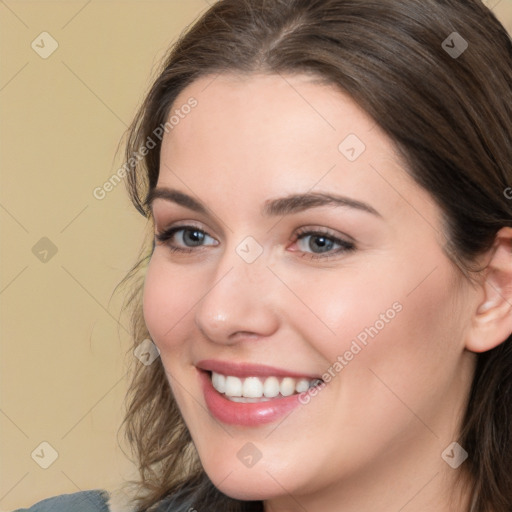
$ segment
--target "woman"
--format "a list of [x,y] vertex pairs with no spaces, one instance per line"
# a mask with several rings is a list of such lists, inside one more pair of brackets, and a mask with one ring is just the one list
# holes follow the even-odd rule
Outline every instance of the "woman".
[[[126,153],[128,190],[136,208],[151,220],[153,245],[126,279],[144,277],[131,296],[135,343],[143,339],[146,361],[134,369],[124,424],[142,475],[125,510],[192,511],[425,511],[504,512],[512,510],[511,450],[512,398],[512,194],[512,43],[504,28],[479,0],[219,0],[184,34],[173,48],[130,129]],[[29,510],[69,509],[79,500],[90,505],[83,510],[115,510],[105,493],[93,491],[46,500]]]

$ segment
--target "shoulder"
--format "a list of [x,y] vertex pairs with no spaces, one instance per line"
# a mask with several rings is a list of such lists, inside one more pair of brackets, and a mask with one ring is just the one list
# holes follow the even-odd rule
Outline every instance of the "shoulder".
[[101,490],[100,489],[83,491],[69,494],[64,494],[48,498],[36,503],[28,508],[18,509],[12,512],[105,512],[111,512],[108,503],[110,496],[106,490]]

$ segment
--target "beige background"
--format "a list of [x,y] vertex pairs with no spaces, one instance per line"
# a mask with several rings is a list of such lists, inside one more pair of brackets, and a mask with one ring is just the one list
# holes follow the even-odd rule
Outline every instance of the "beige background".
[[[92,197],[93,188],[101,186],[122,163],[122,153],[116,154],[117,145],[150,83],[150,77],[168,46],[213,0],[136,0],[30,1],[0,0],[1,69],[0,74],[0,151],[2,178],[0,193],[1,251],[0,298],[1,302],[0,405],[0,510],[6,512],[56,494],[96,488],[116,488],[133,470],[118,444],[116,433],[122,417],[122,403],[126,386],[126,357],[130,341],[127,334],[128,318],[120,316],[121,295],[109,300],[114,288],[135,260],[146,229],[146,221],[130,205],[122,182],[101,201]],[[512,0],[488,0],[489,4],[512,32]],[[38,36],[46,31],[58,42],[58,49],[45,60],[30,46],[34,40],[39,53],[51,48],[49,36]],[[46,470],[35,461],[44,462],[52,452],[39,443],[48,442],[59,456]],[[57,249],[56,254],[44,253],[47,242],[38,242],[46,236]],[[42,244],[37,255],[31,249],[38,243]]]

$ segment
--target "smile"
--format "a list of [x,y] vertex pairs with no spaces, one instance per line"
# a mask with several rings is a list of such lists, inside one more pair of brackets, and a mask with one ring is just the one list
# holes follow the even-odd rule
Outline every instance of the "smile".
[[321,379],[314,375],[300,373],[263,365],[258,365],[246,363],[234,363],[216,360],[204,360],[197,364],[198,375],[204,395],[205,403],[212,416],[223,423],[233,425],[249,427],[257,427],[261,425],[274,422],[280,419],[302,404],[299,400],[300,394],[306,392],[313,387],[325,385]]
[[268,401],[274,398],[281,398],[304,392],[318,384],[318,379],[312,379],[310,380],[303,378],[298,379],[290,377],[285,377],[279,378],[275,376],[262,377],[252,376],[244,378],[212,372],[211,377],[213,387],[220,393],[225,395],[228,400],[241,403],[247,403],[263,401]]

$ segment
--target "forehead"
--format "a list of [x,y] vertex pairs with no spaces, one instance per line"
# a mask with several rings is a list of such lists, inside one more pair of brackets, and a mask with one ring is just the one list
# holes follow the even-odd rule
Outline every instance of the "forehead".
[[[162,146],[159,185],[177,186],[183,178],[197,195],[218,193],[219,197],[236,196],[243,205],[252,197],[259,196],[263,200],[285,193],[304,192],[308,190],[331,190],[369,202],[385,215],[386,211],[400,213],[415,207],[411,202],[426,202],[432,210],[432,199],[406,173],[393,143],[372,119],[347,95],[332,84],[320,83],[316,77],[309,75],[249,75],[221,74],[201,77],[183,90],[174,101],[169,115],[179,116],[179,121],[165,135]],[[198,104],[192,109],[179,110],[193,97]],[[429,215],[425,203],[416,206]]]
[[[172,106],[170,115],[178,111],[193,96],[197,101],[197,106],[166,137],[177,144],[197,140],[204,142],[215,140],[216,146],[220,143],[230,157],[240,145],[246,154],[252,149],[256,154],[258,145],[265,144],[266,149],[275,151],[275,155],[286,152],[286,148],[293,147],[294,154],[310,153],[313,146],[319,150],[338,150],[338,142],[342,136],[353,133],[362,138],[368,138],[367,134],[375,128],[375,122],[344,93],[333,85],[319,83],[316,77],[308,75],[297,75],[255,74],[251,75],[222,74],[202,77],[191,84],[180,93]],[[393,152],[392,141],[385,140],[382,134],[379,146],[389,157]],[[303,152],[298,144],[302,142]],[[376,132],[371,138],[380,135]]]

